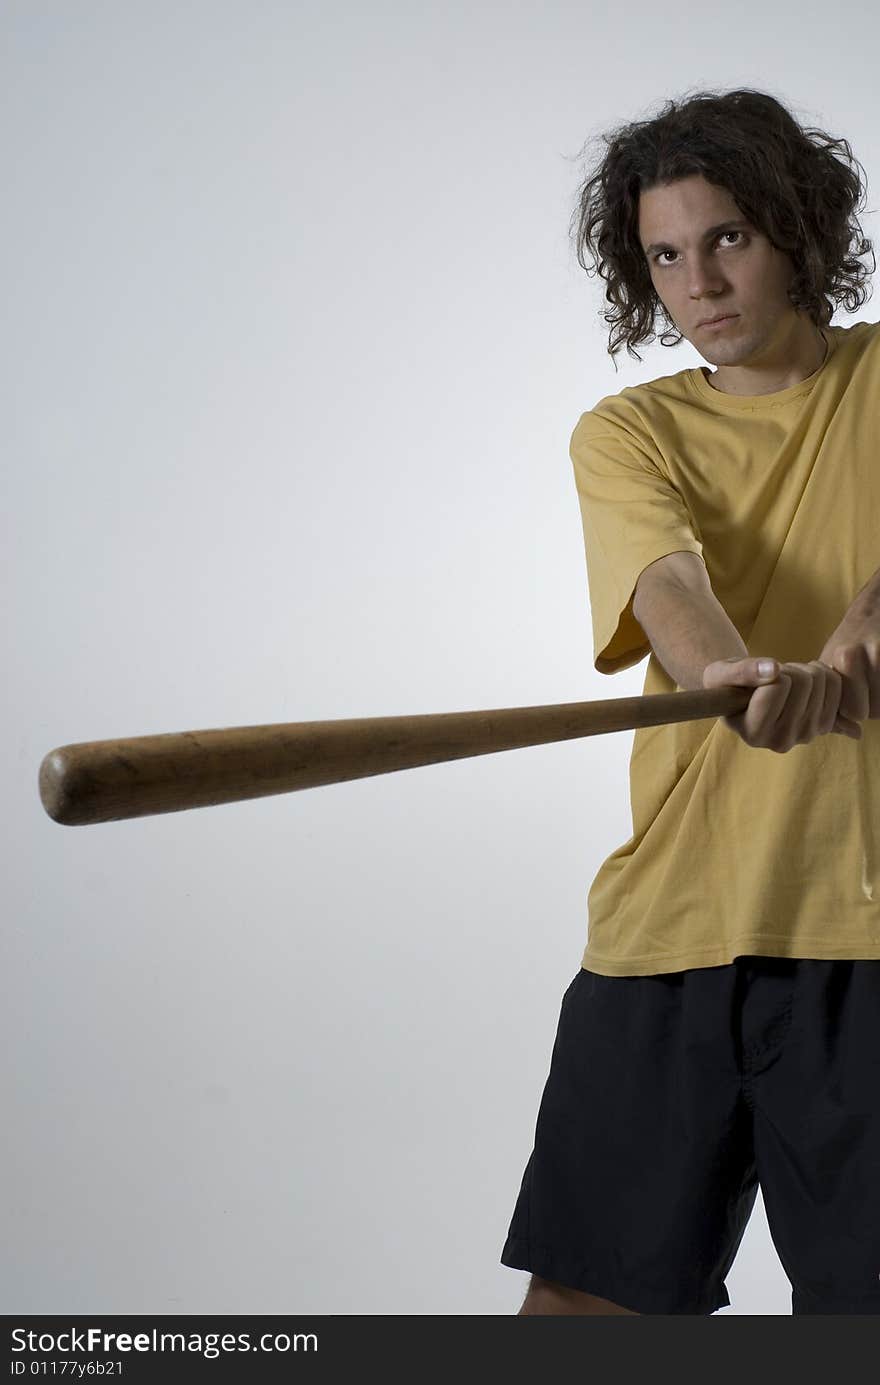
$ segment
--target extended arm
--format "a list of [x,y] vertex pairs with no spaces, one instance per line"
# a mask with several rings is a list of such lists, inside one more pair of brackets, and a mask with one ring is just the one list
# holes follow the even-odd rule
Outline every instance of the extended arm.
[[880,569],[878,569],[855,597],[838,625],[828,638],[818,658],[843,676],[840,712],[855,721],[880,718]]
[[669,555],[646,568],[638,579],[632,608],[662,666],[682,690],[702,689],[704,668],[716,660],[748,656],[748,651],[738,631],[712,590],[705,564],[696,553],[682,552]]
[[638,580],[632,608],[662,665],[682,690],[740,684],[756,687],[746,711],[722,719],[748,745],[782,753],[831,731],[860,740],[862,731],[841,703],[841,688],[846,682],[840,670],[822,662],[779,664],[767,650],[771,668],[766,672],[759,657],[750,657],[740,634],[712,591],[706,568],[698,554],[685,552],[669,555],[646,568]]

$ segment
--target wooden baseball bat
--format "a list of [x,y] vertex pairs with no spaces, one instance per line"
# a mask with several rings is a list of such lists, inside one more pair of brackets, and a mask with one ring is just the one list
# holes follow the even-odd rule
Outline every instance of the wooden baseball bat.
[[735,714],[747,706],[754,688],[734,687],[585,702],[478,711],[301,722],[204,730],[69,744],[48,751],[39,768],[39,793],[47,815],[62,825],[84,825],[173,812],[269,796],[447,761],[616,731]]

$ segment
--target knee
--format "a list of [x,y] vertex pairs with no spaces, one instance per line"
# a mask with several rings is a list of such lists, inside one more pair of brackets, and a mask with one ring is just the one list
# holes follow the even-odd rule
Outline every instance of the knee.
[[523,1304],[517,1315],[639,1315],[635,1311],[621,1306],[605,1298],[569,1287],[533,1274],[530,1279],[529,1287]]

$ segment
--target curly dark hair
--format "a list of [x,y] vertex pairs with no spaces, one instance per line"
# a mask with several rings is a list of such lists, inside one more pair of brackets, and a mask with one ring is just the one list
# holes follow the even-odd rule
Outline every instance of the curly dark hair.
[[[699,92],[669,101],[655,118],[626,124],[600,137],[608,149],[598,168],[581,185],[574,214],[578,263],[589,274],[597,272],[607,283],[604,297],[613,311],[598,310],[611,327],[608,351],[617,370],[615,356],[625,341],[628,353],[642,362],[634,346],[655,339],[658,313],[670,329],[659,337],[663,346],[676,346],[682,340],[654,287],[638,235],[639,193],[697,174],[730,192],[744,216],[792,259],[796,271],[788,295],[795,309],[806,311],[817,326],[828,325],[840,300],[853,313],[870,296],[864,282],[876,267],[871,241],[865,239],[854,213],[864,207],[864,187],[852,165],[864,172],[846,139],[834,139],[821,130],[803,128],[780,102],[764,91],[741,88],[725,92]],[[856,257],[870,254],[874,263],[869,271]],[[595,261],[595,271],[584,260],[588,249]]]

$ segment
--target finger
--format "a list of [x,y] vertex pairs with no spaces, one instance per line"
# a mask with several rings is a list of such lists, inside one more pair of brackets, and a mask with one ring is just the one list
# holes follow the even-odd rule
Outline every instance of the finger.
[[800,741],[800,736],[804,723],[804,714],[810,701],[814,680],[812,675],[804,665],[795,663],[786,663],[785,671],[789,678],[789,689],[783,705],[777,709],[774,719],[765,726],[765,735],[789,748]]
[[862,739],[862,730],[861,725],[838,713],[834,729],[841,734],[844,734],[858,740]]
[[827,665],[822,664],[826,673],[822,711],[820,719],[820,733],[826,734],[830,733],[838,728],[838,714],[841,692],[842,681],[841,676]]
[[840,710],[844,715],[857,722],[861,722],[869,716],[871,704],[870,681],[871,669],[867,651],[864,646],[856,646],[845,651],[841,658],[842,667],[840,671],[843,676]]
[[756,688],[744,712],[740,714],[743,718],[743,729],[746,736],[750,741],[765,744],[772,736],[775,725],[786,703],[792,684],[790,673],[780,670],[776,682]]
[[845,735],[858,740],[862,737],[861,725],[847,715],[842,705],[842,699],[844,684],[844,680],[839,671],[822,661],[817,661],[820,667],[826,670],[828,675],[828,683],[826,687],[826,703],[823,709],[823,715],[827,713],[829,698],[833,692],[836,699],[836,713],[830,733]]
[[805,669],[808,680],[808,699],[803,711],[795,744],[807,744],[813,740],[821,733],[826,689],[826,675],[824,670],[819,664],[814,662]]

